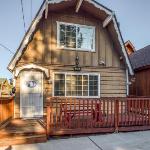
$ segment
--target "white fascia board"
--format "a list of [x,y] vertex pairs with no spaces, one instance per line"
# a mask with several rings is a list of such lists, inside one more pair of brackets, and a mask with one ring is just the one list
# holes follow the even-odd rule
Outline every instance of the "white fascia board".
[[35,30],[38,23],[42,17],[42,15],[45,9],[45,3],[44,3],[39,13],[35,19],[31,27],[24,40],[23,41],[22,45],[21,46],[17,52],[16,56],[15,57],[11,63],[8,67],[8,69],[12,71],[13,70],[18,59],[21,57],[22,53],[22,52],[28,43],[32,34]]
[[125,48],[123,40],[122,40],[120,32],[115,18],[114,16],[113,19],[114,27],[118,36],[118,39],[120,43],[122,49],[123,55],[124,53],[125,60],[127,64],[130,74],[130,75],[134,75],[134,74],[131,64],[129,60],[128,55]]
[[48,3],[51,4],[55,4],[65,1],[72,1],[70,0],[48,0]]
[[93,0],[83,0],[86,1],[91,4],[92,4],[97,8],[104,11],[109,15],[113,14],[112,13],[112,11],[110,11],[104,7],[97,3]]

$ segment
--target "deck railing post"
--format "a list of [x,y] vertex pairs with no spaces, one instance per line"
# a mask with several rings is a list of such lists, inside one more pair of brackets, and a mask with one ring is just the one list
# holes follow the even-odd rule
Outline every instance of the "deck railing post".
[[46,128],[47,138],[49,138],[50,132],[50,115],[51,111],[50,106],[49,104],[47,107],[47,116],[46,121],[47,125],[46,123]]
[[117,99],[115,99],[115,119],[114,117],[115,121],[115,133],[118,133],[118,129],[119,121],[119,100]]

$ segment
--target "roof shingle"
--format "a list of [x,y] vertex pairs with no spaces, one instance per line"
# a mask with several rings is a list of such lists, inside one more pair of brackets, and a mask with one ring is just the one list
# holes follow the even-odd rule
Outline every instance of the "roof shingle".
[[134,70],[137,69],[142,68],[140,67],[144,67],[150,65],[150,45],[147,46],[141,49],[136,51],[129,56]]

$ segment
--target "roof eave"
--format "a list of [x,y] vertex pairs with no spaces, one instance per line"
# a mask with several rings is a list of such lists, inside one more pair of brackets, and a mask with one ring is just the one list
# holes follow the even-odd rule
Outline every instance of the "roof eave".
[[134,71],[130,60],[125,47],[123,38],[121,32],[121,31],[118,25],[116,16],[114,13],[113,21],[115,29],[118,35],[118,39],[120,43],[122,50],[123,53],[125,58],[126,64],[127,64],[130,75],[134,75]]
[[[20,58],[23,51],[26,45],[28,44],[30,37],[35,29],[37,24],[40,20],[42,17],[43,13],[45,9],[45,5],[46,1],[44,1],[41,6],[36,16],[32,22],[31,26],[30,27],[24,37],[17,51],[12,59],[9,64],[7,68],[8,68],[8,70],[12,72],[14,70],[17,60],[15,59],[19,58],[18,59]],[[134,75],[134,72],[130,61],[125,48],[123,39],[121,33],[120,29],[117,22],[116,16],[114,14],[113,20],[112,18],[114,25],[114,27],[118,36],[118,40],[121,46],[123,54],[125,58],[126,63],[128,67],[129,73],[132,75]],[[100,4],[94,0],[84,0],[92,4],[96,7],[100,9],[101,10],[105,11],[108,15],[110,15],[114,12],[113,11],[104,6]],[[52,1],[48,1],[50,5],[51,4],[59,3],[65,0],[54,0]],[[67,0],[69,1],[71,0]]]
[[[10,72],[14,72],[13,71],[15,67],[15,64],[14,66],[12,65],[19,52],[22,47],[22,46],[27,38],[27,37],[31,37],[27,34],[32,34],[30,32],[32,31],[30,31],[33,26],[35,26],[34,29],[36,26],[35,22],[38,17],[41,11],[42,14],[40,15],[42,15],[45,9],[45,5],[46,1],[44,0],[44,1],[41,5],[37,13],[30,26],[24,36],[19,46],[19,47],[12,58],[7,67],[7,68]],[[29,40],[29,38],[26,42],[27,45]]]

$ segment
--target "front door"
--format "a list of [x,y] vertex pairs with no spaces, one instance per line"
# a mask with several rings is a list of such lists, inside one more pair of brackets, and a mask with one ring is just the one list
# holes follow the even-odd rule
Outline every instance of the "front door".
[[42,117],[43,115],[43,74],[42,72],[32,71],[23,71],[20,76],[20,116],[23,118],[33,118]]

